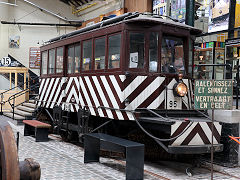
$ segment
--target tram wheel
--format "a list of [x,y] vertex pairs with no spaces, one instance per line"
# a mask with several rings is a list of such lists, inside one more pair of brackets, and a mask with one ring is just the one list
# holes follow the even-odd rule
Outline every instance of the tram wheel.
[[16,142],[15,141],[14,135],[10,126],[8,123],[3,121],[3,122],[0,123],[0,147],[1,153],[0,158],[1,164],[1,179],[4,180],[15,180],[20,179],[20,174],[18,158]]

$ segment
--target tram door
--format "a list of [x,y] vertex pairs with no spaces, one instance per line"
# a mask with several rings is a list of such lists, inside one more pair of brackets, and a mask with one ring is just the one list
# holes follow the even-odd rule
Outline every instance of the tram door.
[[[21,67],[0,67],[0,93],[2,96],[3,97],[0,96],[1,101],[6,103],[4,103],[2,108],[3,112],[6,112],[11,110],[11,106],[10,105],[7,101],[10,99],[8,98],[14,95],[14,94],[19,93],[24,90],[26,90],[29,86],[29,84],[27,82],[28,76],[29,78],[28,70],[27,68]],[[22,93],[18,95],[19,96],[15,98],[15,100],[14,104],[17,105],[28,100],[29,100],[29,92],[25,92],[27,93]],[[9,102],[13,103],[14,99]]]

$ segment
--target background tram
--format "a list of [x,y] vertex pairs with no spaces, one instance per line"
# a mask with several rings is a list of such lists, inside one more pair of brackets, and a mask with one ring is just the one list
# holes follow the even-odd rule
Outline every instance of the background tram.
[[[192,55],[194,36],[200,34],[200,30],[159,16],[155,17],[136,13],[129,13],[109,19],[62,36],[52,39],[45,45],[41,47],[41,75],[38,104],[39,108],[53,115],[52,124],[64,138],[81,140],[83,134],[89,132],[102,132],[141,142],[149,136],[154,140],[146,143],[151,147],[156,143],[169,153],[184,154],[190,154],[209,153],[211,142],[211,122],[206,115],[193,109],[192,72]],[[221,131],[221,126],[219,122],[214,122],[214,151],[221,151],[223,147],[220,143]]]

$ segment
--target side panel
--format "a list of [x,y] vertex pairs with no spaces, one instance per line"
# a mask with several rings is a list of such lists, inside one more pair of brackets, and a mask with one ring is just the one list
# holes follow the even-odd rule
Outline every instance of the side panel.
[[[189,99],[191,96],[190,89],[187,96],[183,98],[173,96],[173,86],[177,81],[174,79],[166,79],[165,77],[155,76],[133,76],[129,77],[125,75],[107,75],[105,76],[89,76],[53,78],[44,78],[40,80],[39,101],[38,106],[43,106],[47,108],[52,108],[56,105],[61,105],[63,109],[72,111],[73,112],[77,112],[79,108],[88,107],[92,115],[96,116],[105,117],[112,119],[125,120],[134,120],[133,114],[130,111],[140,108],[157,109],[189,109],[191,104]],[[189,88],[188,81],[186,78],[184,81]]]

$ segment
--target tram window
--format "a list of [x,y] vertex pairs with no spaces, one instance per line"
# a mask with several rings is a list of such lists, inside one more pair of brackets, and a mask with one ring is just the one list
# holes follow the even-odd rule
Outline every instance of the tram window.
[[68,65],[67,63],[68,70],[68,74],[70,74],[74,73],[74,46],[70,46],[72,47],[68,47]]
[[130,60],[129,67],[132,68],[143,68],[144,66],[144,37],[144,33],[130,33]]
[[81,49],[80,45],[76,45],[75,48],[75,54],[74,52],[75,58],[75,73],[79,73],[80,71],[80,57]]
[[184,73],[185,71],[184,64],[184,60],[183,41],[181,38],[169,37],[165,36],[162,40],[161,63],[162,72],[169,73]]
[[118,68],[120,67],[120,55],[121,39],[121,34],[116,34],[118,35],[114,35],[109,37],[108,52],[108,65],[109,69]]
[[42,65],[41,69],[42,67],[41,72],[43,74],[47,74],[47,62],[48,56],[47,51],[43,51],[45,52],[42,52]]
[[95,40],[95,70],[102,69],[104,69],[105,65],[105,36],[104,38],[100,38]]
[[91,69],[92,55],[92,40],[87,41],[83,42],[83,57],[82,70],[84,71],[89,70]]
[[56,73],[62,73],[63,71],[63,47],[59,47],[61,48],[57,48],[57,52],[56,63]]
[[158,62],[158,33],[154,32],[150,33],[150,42],[149,47],[150,45],[149,50],[149,71],[152,72],[157,72]]
[[50,51],[49,49],[49,59],[48,70],[48,74],[54,74],[55,70],[55,49],[51,49]]

